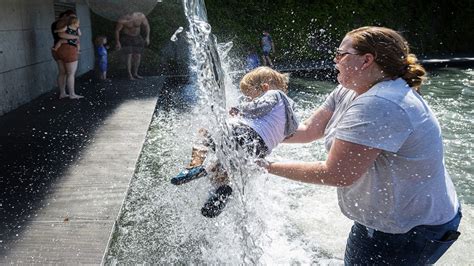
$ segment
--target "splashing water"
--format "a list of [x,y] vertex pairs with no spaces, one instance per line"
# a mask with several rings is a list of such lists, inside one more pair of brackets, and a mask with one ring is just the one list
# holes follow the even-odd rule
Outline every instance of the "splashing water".
[[[198,106],[185,109],[158,110],[153,120],[143,152],[123,210],[124,214],[118,222],[118,232],[112,245],[109,260],[124,263],[150,262],[154,263],[213,264],[241,264],[245,262],[265,265],[284,264],[341,264],[347,235],[352,223],[340,213],[334,188],[304,184],[269,175],[255,175],[247,182],[245,191],[246,205],[234,198],[219,217],[212,219],[201,217],[200,210],[210,184],[205,178],[177,187],[170,184],[169,179],[186,164],[190,154],[190,147],[198,125],[206,123],[207,117],[202,115]],[[466,87],[455,88],[460,84],[459,80],[449,87],[440,85],[448,83],[452,74],[443,73],[433,79],[423,91],[428,102],[440,120],[444,137],[448,170],[452,177],[463,205],[462,236],[441,260],[439,264],[473,264],[472,257],[467,256],[474,245],[473,210],[474,176],[471,164],[473,153],[472,111],[474,102],[462,92]],[[333,83],[293,78],[290,84],[290,95],[298,104],[298,117],[307,118],[320,105],[335,86]],[[274,160],[322,160],[327,156],[321,141],[308,144],[281,145],[271,154]],[[259,247],[246,255],[252,258],[244,259],[244,254],[253,247]],[[242,210],[247,210],[247,218],[243,219]],[[452,117],[463,118],[454,121]],[[464,141],[457,142],[457,136]],[[178,142],[174,136],[179,136]]]
[[242,261],[252,263],[259,257],[260,250],[251,236],[255,235],[250,232],[255,228],[249,228],[247,223],[248,215],[247,208],[245,208],[246,200],[244,193],[250,174],[249,170],[245,167],[248,163],[244,158],[243,151],[234,149],[235,145],[229,137],[231,133],[225,122],[226,118],[226,92],[230,94],[232,86],[225,86],[230,84],[230,79],[223,70],[221,63],[227,57],[228,53],[232,47],[232,43],[222,44],[218,45],[215,38],[211,33],[211,27],[207,22],[207,16],[204,3],[202,0],[196,1],[185,1],[185,14],[189,21],[190,29],[189,33],[191,41],[191,55],[195,59],[192,65],[193,72],[197,74],[196,84],[198,85],[204,95],[208,105],[210,106],[216,122],[211,128],[218,128],[212,134],[216,142],[216,156],[223,165],[225,169],[233,169],[228,172],[231,178],[234,189],[235,199],[243,205],[242,211],[237,213],[233,220],[237,221],[233,233],[240,232],[234,236],[240,240],[235,243],[241,247],[241,251],[235,254]]
[[[187,37],[190,42],[192,60],[190,67],[193,74],[190,84],[177,85],[175,90],[196,91],[197,101],[191,106],[177,98],[175,104],[183,106],[166,109],[158,107],[152,123],[120,218],[108,256],[107,263],[113,263],[220,264],[342,264],[346,239],[352,223],[340,213],[334,188],[304,184],[257,172],[250,175],[241,169],[233,177],[234,197],[221,215],[213,219],[205,218],[199,213],[210,186],[205,177],[181,186],[172,186],[169,181],[189,160],[191,147],[199,127],[213,128],[213,136],[217,138],[225,134],[226,128],[221,126],[226,118],[226,106],[234,105],[238,91],[232,77],[227,75],[230,61],[227,57],[232,44],[217,44],[207,21],[203,1],[185,1],[186,14],[191,25]],[[446,70],[433,77],[424,91],[425,97],[440,120],[446,148],[446,158],[448,169],[458,190],[463,206],[464,217],[461,225],[462,237],[439,262],[450,264],[473,264],[473,260],[466,256],[474,245],[474,233],[471,225],[474,217],[473,200],[474,186],[472,145],[474,137],[472,130],[473,112],[472,90],[473,71]],[[290,84],[290,95],[298,105],[298,115],[303,120],[309,117],[335,87],[334,83],[301,79],[293,79]],[[272,154],[273,160],[324,160],[327,155],[321,141],[308,144],[280,145]],[[216,156],[226,154],[231,157],[239,155],[228,151],[219,151]]]
[[183,31],[183,27],[179,27],[174,33],[170,39],[171,41],[176,42],[178,39],[177,35]]

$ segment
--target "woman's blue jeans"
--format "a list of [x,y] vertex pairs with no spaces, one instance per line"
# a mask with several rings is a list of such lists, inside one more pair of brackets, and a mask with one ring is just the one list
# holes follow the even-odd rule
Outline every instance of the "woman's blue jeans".
[[434,264],[447,250],[456,240],[459,235],[457,231],[462,215],[461,210],[459,210],[457,215],[449,222],[441,225],[426,225],[416,226],[408,232],[403,234],[392,234],[386,233],[369,228],[356,222],[353,225],[349,236],[347,242],[344,260],[346,265],[363,264],[378,264],[417,265]]

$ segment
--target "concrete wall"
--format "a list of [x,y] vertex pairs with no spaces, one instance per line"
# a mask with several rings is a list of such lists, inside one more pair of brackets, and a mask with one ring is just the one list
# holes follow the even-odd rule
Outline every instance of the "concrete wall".
[[[56,88],[57,65],[51,56],[52,39],[50,27],[55,18],[54,13],[54,0],[0,0],[0,116],[28,102],[42,94]],[[81,30],[83,34],[81,41],[81,53],[77,75],[83,74],[94,67],[94,55],[91,37],[91,27],[89,10],[84,0],[79,0],[76,5],[76,10],[81,21]]]
[[[82,34],[81,39],[81,52],[77,74],[80,75],[85,73],[93,69],[95,60],[94,53],[94,48],[92,36],[92,28],[90,16],[90,10],[85,0],[76,0],[76,12],[81,22],[81,26],[80,26]],[[31,1],[37,1],[33,0]]]

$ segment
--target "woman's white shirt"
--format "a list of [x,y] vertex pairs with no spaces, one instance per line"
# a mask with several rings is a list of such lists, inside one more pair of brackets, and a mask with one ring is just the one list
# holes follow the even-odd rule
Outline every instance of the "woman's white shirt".
[[328,151],[334,138],[383,150],[372,167],[358,180],[350,186],[338,188],[338,199],[341,210],[347,217],[371,228],[388,233],[404,233],[418,225],[436,225],[446,223],[456,215],[459,205],[452,181],[446,170],[443,153],[443,146],[440,126],[435,116],[421,96],[401,79],[380,82],[364,93],[358,96],[352,91],[340,86],[335,89],[326,100],[323,107],[334,113],[325,130],[325,146]]

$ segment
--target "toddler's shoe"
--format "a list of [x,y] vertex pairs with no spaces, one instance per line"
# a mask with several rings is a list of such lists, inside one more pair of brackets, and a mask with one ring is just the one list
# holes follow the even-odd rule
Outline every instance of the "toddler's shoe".
[[228,185],[223,185],[219,187],[213,192],[205,203],[201,210],[202,215],[208,218],[213,218],[217,216],[222,212],[225,207],[228,200],[232,193],[232,188]]
[[180,185],[188,182],[206,175],[207,173],[202,165],[194,167],[193,167],[182,171],[176,176],[171,179],[171,183],[175,185]]

